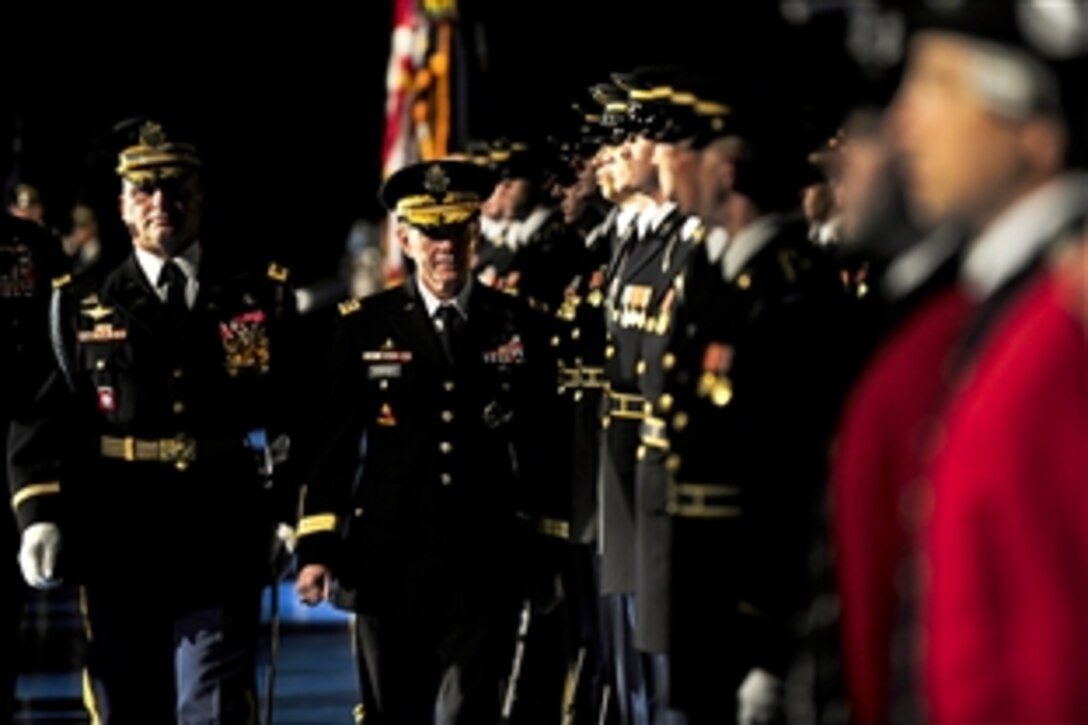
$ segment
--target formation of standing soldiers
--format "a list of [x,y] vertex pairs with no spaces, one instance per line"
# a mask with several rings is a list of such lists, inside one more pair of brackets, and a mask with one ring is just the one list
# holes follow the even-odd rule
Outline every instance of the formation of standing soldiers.
[[[496,168],[501,178],[490,208],[518,210],[508,221],[484,219],[485,244],[478,257],[477,273],[553,318],[559,389],[570,425],[556,454],[570,456],[572,485],[570,529],[575,616],[583,624],[578,672],[584,692],[567,691],[567,708],[593,718],[606,701],[622,722],[727,721],[736,716],[738,690],[748,719],[779,699],[792,653],[791,626],[804,601],[811,512],[822,490],[826,450],[846,372],[857,301],[833,257],[809,241],[807,221],[794,211],[809,175],[803,149],[782,150],[783,118],[722,84],[665,68],[643,68],[589,89],[597,107],[582,109],[580,134],[559,149],[567,166],[550,175],[540,150],[503,142],[468,159]],[[564,196],[565,225],[549,225],[539,189],[550,183]],[[594,680],[608,682],[611,699],[589,685]]]
[[[28,228],[6,229],[5,323],[27,395],[10,395],[8,471],[22,539],[18,561],[30,585],[52,587],[66,571],[81,584],[89,628],[88,707],[104,722],[252,722],[260,537],[293,517],[294,489],[305,480],[297,537],[300,597],[312,603],[329,598],[356,611],[363,722],[685,724],[835,721],[812,626],[823,615],[841,626],[840,661],[853,722],[1076,722],[1088,715],[1084,576],[1088,559],[1088,186],[1084,178],[1088,20],[1027,2],[970,0],[929,6],[920,16],[906,76],[893,107],[861,109],[818,148],[806,138],[804,113],[738,77],[718,78],[675,67],[642,67],[588,88],[569,130],[555,138],[474,143],[454,159],[411,165],[388,180],[380,193],[415,268],[403,287],[342,305],[319,449],[283,494],[267,490],[278,435],[300,427],[275,405],[298,387],[280,363],[294,319],[284,267],[220,278],[198,239],[200,157],[150,123],[120,156],[123,208],[137,251],[103,282],[58,277],[48,325],[39,269],[52,269]],[[144,586],[170,605],[149,612],[133,595],[128,562],[134,546],[162,547]],[[814,587],[821,565],[836,575],[832,611]],[[24,337],[27,321],[51,335]],[[63,560],[59,541],[78,543]]]

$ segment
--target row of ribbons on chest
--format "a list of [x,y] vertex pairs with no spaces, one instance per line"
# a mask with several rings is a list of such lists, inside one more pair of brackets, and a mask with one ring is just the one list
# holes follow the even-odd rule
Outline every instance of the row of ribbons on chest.
[[676,288],[670,285],[653,315],[651,309],[656,299],[655,290],[651,285],[625,285],[619,297],[618,303],[614,302],[616,295],[610,295],[609,313],[613,322],[626,329],[639,329],[658,334],[664,334],[668,329],[671,316],[671,309],[675,298]]

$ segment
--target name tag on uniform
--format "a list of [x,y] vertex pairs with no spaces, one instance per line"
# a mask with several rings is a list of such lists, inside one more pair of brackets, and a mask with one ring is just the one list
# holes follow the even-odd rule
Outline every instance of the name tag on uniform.
[[374,380],[379,379],[399,378],[402,374],[402,365],[398,363],[390,364],[373,364],[369,366],[367,371],[368,379]]

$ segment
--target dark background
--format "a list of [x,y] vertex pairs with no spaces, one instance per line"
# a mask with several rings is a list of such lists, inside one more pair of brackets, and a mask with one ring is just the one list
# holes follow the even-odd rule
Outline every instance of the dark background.
[[[120,119],[141,113],[163,116],[197,140],[205,159],[210,237],[240,255],[274,255],[289,262],[301,282],[332,272],[353,219],[381,217],[376,198],[391,17],[390,0],[367,0],[348,12],[298,4],[192,15],[188,7],[163,5],[164,17],[77,15],[59,8],[43,17],[11,17],[0,49],[6,90],[0,97],[0,173],[10,182],[13,162],[12,138],[22,136],[18,175],[41,188],[50,224],[66,232],[71,204],[82,197],[104,214],[108,234],[125,242],[116,225],[116,143],[107,132]],[[783,22],[774,0],[724,2],[571,0],[531,3],[496,0],[464,1],[464,38],[482,57],[485,73],[472,87],[471,136],[541,134],[556,123],[582,88],[616,71],[647,63],[680,62],[723,74],[740,73],[756,78],[769,98],[802,100],[821,106],[830,133],[857,83],[843,50],[841,22],[831,17],[798,29]]]

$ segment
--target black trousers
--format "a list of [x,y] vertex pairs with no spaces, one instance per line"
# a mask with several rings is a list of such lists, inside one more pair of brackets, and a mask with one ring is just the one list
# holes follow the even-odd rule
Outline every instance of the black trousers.
[[604,685],[612,680],[608,657],[610,639],[607,630],[607,618],[599,592],[599,558],[593,545],[578,545],[571,546],[573,562],[571,584],[567,590],[576,614],[577,648],[584,651],[582,669],[574,702],[576,712],[575,723],[591,723],[595,725],[600,721],[600,711],[606,691]]
[[361,653],[371,692],[366,693],[368,725],[373,721],[379,725],[489,725],[499,720],[504,682],[512,667],[517,611],[502,613],[449,621],[389,616],[377,617],[359,614],[355,623],[357,652]]
[[219,602],[180,613],[169,612],[170,603],[151,597],[140,597],[138,590],[88,586],[82,592],[88,642],[88,656],[84,682],[84,702],[94,721],[109,725],[161,723],[204,724],[256,724],[258,715],[256,696],[256,652],[259,630],[259,592],[235,593]]

